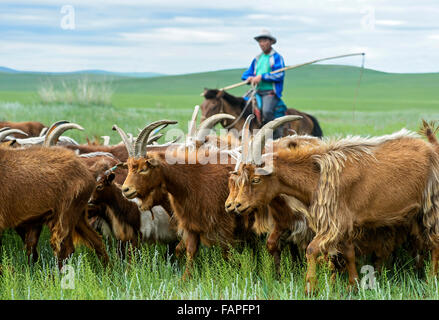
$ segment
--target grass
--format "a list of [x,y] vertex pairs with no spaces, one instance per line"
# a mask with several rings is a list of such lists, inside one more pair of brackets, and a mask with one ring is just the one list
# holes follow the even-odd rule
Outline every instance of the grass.
[[[110,256],[110,266],[103,267],[94,253],[80,246],[68,263],[74,273],[74,289],[62,289],[61,284],[63,276],[59,271],[48,241],[49,233],[45,228],[39,244],[40,260],[31,266],[27,262],[20,238],[10,229],[6,232],[2,249],[2,275],[0,279],[0,299],[196,299],[381,299],[439,299],[437,279],[425,279],[416,275],[408,258],[403,261],[399,261],[396,268],[377,275],[375,289],[366,289],[348,290],[346,275],[340,275],[332,284],[329,269],[321,267],[318,274],[320,290],[314,297],[309,297],[304,294],[304,285],[305,263],[292,260],[288,250],[284,250],[282,254],[280,276],[275,273],[273,260],[265,249],[262,240],[254,251],[247,247],[240,250],[232,250],[232,257],[228,262],[223,259],[220,248],[216,247],[210,248],[202,247],[195,261],[195,268],[192,278],[185,282],[181,281],[185,261],[179,261],[168,255],[164,245],[143,245],[129,264],[117,256],[115,241],[110,240],[105,243]],[[401,265],[408,260],[409,265],[400,270]]]
[[[33,265],[27,263],[21,240],[13,230],[7,230],[4,235],[1,254],[0,299],[310,299],[304,295],[305,261],[293,262],[287,249],[283,251],[281,263],[281,277],[276,277],[273,261],[261,241],[254,252],[248,248],[233,251],[230,261],[224,261],[219,248],[202,248],[196,259],[193,278],[186,282],[180,280],[185,262],[169,258],[164,245],[143,245],[130,265],[116,256],[116,243],[111,240],[106,242],[111,261],[109,267],[103,267],[93,252],[86,247],[79,247],[69,262],[75,273],[75,289],[61,289],[62,276],[59,272],[49,243],[49,233],[45,228],[39,243],[40,260]],[[49,78],[55,88],[62,88],[62,82],[73,86],[79,78],[75,75],[67,77],[24,74],[12,75],[0,74],[0,118],[13,121],[36,120],[48,124],[61,119],[77,122],[85,128],[84,132],[72,130],[66,133],[81,143],[88,137],[110,135],[112,144],[121,140],[111,128],[114,123],[132,134],[151,121],[165,118],[179,120],[177,127],[185,130],[194,105],[203,102],[199,95],[203,87],[219,87],[239,81],[240,70],[226,70],[218,72],[149,79],[117,78],[109,79],[99,75],[89,79],[93,83],[110,82],[114,92],[109,106],[72,103],[43,104],[37,92],[38,86]],[[377,135],[392,133],[404,127],[417,131],[421,119],[439,120],[439,93],[433,85],[439,81],[439,74],[388,74],[366,69],[355,110],[353,100],[359,70],[351,67],[329,66],[312,66],[288,73],[284,100],[288,105],[313,114],[318,118],[326,136],[345,136],[350,134]],[[313,299],[439,299],[438,280],[419,276],[413,269],[413,260],[403,251],[397,263],[383,274],[377,274],[377,288],[368,290],[347,291],[347,275],[340,275],[332,285],[329,271],[321,267],[318,273],[320,291]],[[368,262],[364,260],[358,262],[358,270]],[[231,92],[240,95],[245,87]]]

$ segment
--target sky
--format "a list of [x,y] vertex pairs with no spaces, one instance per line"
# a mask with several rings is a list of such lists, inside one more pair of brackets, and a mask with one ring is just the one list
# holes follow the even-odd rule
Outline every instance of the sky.
[[[253,37],[263,29],[268,29],[278,39],[274,47],[282,56],[288,66],[330,56],[358,52],[366,52],[366,67],[387,72],[409,73],[420,72],[439,72],[439,0],[429,0],[241,0],[202,1],[186,0],[87,0],[43,1],[0,0],[0,65],[20,70],[57,72],[96,69],[120,72],[155,72],[169,74],[179,74],[248,67],[253,57],[261,52]],[[361,65],[361,57],[351,57],[329,62],[338,64]]]

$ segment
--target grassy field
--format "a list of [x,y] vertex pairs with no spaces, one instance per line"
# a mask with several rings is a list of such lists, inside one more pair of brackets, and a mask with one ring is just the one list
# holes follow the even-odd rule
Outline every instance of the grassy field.
[[[27,264],[22,242],[14,231],[7,230],[3,239],[1,255],[0,299],[308,299],[304,295],[305,263],[292,262],[288,251],[283,251],[280,278],[275,275],[273,262],[262,241],[254,253],[248,248],[234,252],[230,261],[225,261],[218,248],[202,248],[196,259],[196,270],[192,279],[186,282],[179,281],[185,263],[166,256],[166,247],[144,245],[130,264],[117,258],[115,241],[106,241],[111,263],[104,269],[93,252],[80,246],[69,263],[73,267],[75,275],[75,289],[61,289],[61,275],[57,269],[46,229],[39,242],[40,260],[32,266]],[[49,80],[55,87],[72,84],[85,75],[0,74],[0,118],[14,121],[37,120],[47,124],[62,119],[77,122],[85,128],[85,132],[73,131],[66,133],[80,142],[85,142],[86,137],[110,135],[112,144],[121,140],[111,129],[113,123],[132,133],[152,121],[165,118],[179,120],[178,127],[187,130],[187,122],[195,105],[203,102],[199,94],[204,87],[217,88],[240,81],[241,70],[226,70],[216,72],[152,78],[109,77],[100,75],[88,76],[91,82],[107,82],[115,89],[110,106],[74,105],[61,103],[44,105],[36,91]],[[364,136],[391,133],[405,127],[417,131],[421,119],[439,120],[439,74],[390,74],[365,69],[357,101],[354,100],[359,73],[359,68],[342,66],[314,65],[287,73],[284,99],[287,105],[316,115],[326,136],[358,134]],[[346,289],[347,280],[344,274],[333,284],[329,281],[329,270],[320,269],[318,299],[439,299],[438,280],[422,277],[413,271],[413,262],[403,251],[394,266],[382,274],[376,274],[376,289],[361,289],[351,292]],[[236,95],[245,93],[246,87],[230,91]],[[368,261],[358,261],[359,270]]]

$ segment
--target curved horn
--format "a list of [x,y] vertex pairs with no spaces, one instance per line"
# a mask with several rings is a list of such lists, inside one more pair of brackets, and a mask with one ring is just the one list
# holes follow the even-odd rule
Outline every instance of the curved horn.
[[196,122],[199,110],[199,105],[196,105],[194,108],[194,110],[189,124],[188,133],[188,137],[194,137],[196,133]]
[[11,129],[10,127],[2,127],[1,129],[0,127],[0,132],[4,132],[3,131]]
[[153,131],[155,129],[161,126],[163,126],[164,127],[160,129],[166,128],[165,127],[170,124],[174,124],[178,123],[177,121],[165,120],[161,120],[154,122],[145,127],[139,134],[134,146],[135,157],[139,157],[144,156],[146,153],[146,148],[149,136]]
[[129,157],[134,157],[135,155],[133,146],[130,140],[124,131],[116,125],[113,125],[112,130],[114,130],[118,132],[128,152]]
[[302,119],[302,116],[291,115],[287,116],[284,116],[271,121],[264,125],[260,130],[255,136],[253,140],[251,149],[250,150],[251,161],[257,164],[261,164],[261,158],[263,149],[265,145],[265,141],[268,134],[281,125],[285,123],[297,120]]
[[104,146],[108,146],[110,142],[110,136],[102,136],[100,137],[104,140],[103,144]]
[[223,113],[219,113],[221,114],[216,114],[204,120],[200,125],[200,127],[197,132],[196,140],[199,141],[204,141],[206,136],[215,125],[219,122],[225,119],[235,120],[235,117],[229,114]]
[[162,147],[167,147],[172,145],[184,137],[184,135],[181,135],[179,136],[173,140],[169,142],[159,145],[157,146]]
[[46,128],[45,126],[41,131],[39,135],[39,137],[43,137],[46,133],[48,130],[47,126]]
[[8,129],[0,131],[0,141],[2,141],[8,136],[15,133],[23,134],[23,135],[27,136],[29,135],[21,130],[17,129],[12,129],[8,128]]
[[248,163],[250,142],[250,127],[251,121],[256,117],[252,114],[247,117],[242,130],[242,154],[241,159],[244,163]]
[[242,129],[242,135],[241,133],[242,138],[241,143],[241,154],[235,166],[235,170],[236,172],[239,168],[239,167],[242,162],[247,163],[249,158],[248,153],[250,141],[250,129],[249,131],[251,121],[255,118],[254,114],[250,114],[246,119]]
[[44,141],[43,146],[47,147],[56,145],[57,142],[60,136],[66,131],[70,129],[72,129],[85,130],[80,125],[73,123],[64,123],[52,129],[52,132],[48,132]]
[[70,123],[69,121],[65,120],[62,120],[58,121],[52,124],[45,132],[45,136],[49,136],[52,131],[58,126],[64,124]]
[[149,145],[155,142],[161,138],[164,134],[160,133],[160,134],[155,135],[149,138],[147,144]]
[[[140,131],[138,136],[135,139],[135,144],[141,146],[145,144],[145,137],[148,141],[146,142],[146,146],[147,145],[151,144],[159,139],[163,136],[163,134],[159,134],[155,135],[150,138],[145,135],[140,135],[143,130],[138,130]],[[170,124],[166,123],[162,128],[157,128],[150,133],[149,135],[154,134],[167,127]]]

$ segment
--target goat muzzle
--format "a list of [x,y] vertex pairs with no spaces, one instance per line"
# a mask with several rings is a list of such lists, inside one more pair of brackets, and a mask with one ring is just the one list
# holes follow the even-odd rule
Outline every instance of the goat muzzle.
[[134,199],[137,194],[137,193],[136,189],[132,188],[133,187],[128,187],[122,186],[122,192],[125,198],[130,199]]

